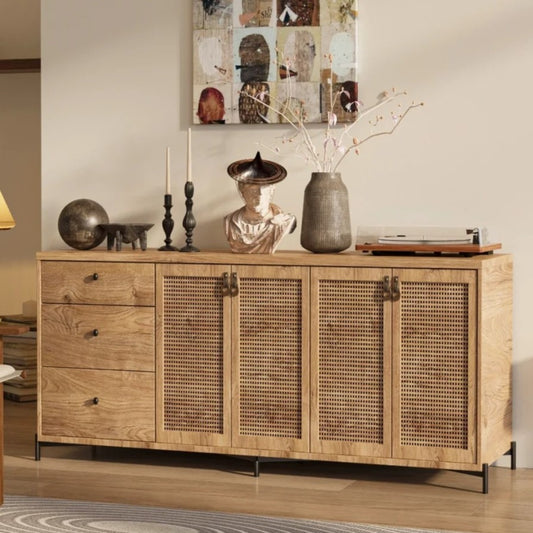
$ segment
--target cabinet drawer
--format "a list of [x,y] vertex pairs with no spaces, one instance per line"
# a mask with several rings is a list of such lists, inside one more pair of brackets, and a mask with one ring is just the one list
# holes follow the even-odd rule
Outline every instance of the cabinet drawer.
[[49,366],[101,369],[154,371],[155,365],[154,316],[154,308],[149,307],[43,304],[41,319],[41,365]]
[[154,421],[155,417],[155,382],[153,373],[99,370],[43,368],[41,378],[41,427],[43,435],[103,439],[113,439],[133,441],[155,441]]
[[41,261],[41,300],[46,303],[70,303],[126,305],[153,306],[155,301],[154,290],[154,264],[128,263]]

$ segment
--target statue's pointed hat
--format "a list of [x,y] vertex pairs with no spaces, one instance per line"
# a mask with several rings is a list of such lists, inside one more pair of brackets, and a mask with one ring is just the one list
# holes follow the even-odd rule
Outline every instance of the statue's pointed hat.
[[235,180],[242,183],[246,183],[264,185],[274,184],[283,180],[287,174],[286,169],[280,165],[274,162],[262,159],[259,150],[254,159],[250,159],[237,161],[229,165],[227,169],[228,174]]

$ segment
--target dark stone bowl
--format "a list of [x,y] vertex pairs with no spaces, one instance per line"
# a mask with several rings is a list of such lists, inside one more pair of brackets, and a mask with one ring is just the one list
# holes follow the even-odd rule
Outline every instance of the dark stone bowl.
[[139,244],[142,250],[146,250],[147,242],[146,232],[153,227],[153,223],[107,223],[101,225],[107,236],[107,247],[109,251],[115,246],[117,251],[120,251],[122,247],[122,243],[131,244],[133,249],[136,249],[136,242],[139,241]]

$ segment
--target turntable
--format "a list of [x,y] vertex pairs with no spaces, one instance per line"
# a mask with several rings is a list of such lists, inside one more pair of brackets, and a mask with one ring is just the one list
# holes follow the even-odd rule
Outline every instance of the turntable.
[[380,255],[390,255],[431,254],[435,255],[446,254],[455,254],[469,256],[480,254],[489,254],[501,248],[501,243],[489,243],[487,229],[471,228],[374,228],[363,227],[358,230],[358,235],[355,250]]

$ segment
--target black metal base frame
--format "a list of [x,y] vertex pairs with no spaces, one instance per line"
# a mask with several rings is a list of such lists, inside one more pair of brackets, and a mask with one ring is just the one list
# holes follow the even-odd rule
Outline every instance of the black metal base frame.
[[[254,466],[253,472],[255,477],[260,477],[260,464],[268,462],[282,462],[296,461],[292,459],[251,456],[253,457],[237,456],[242,459],[253,462]],[[455,470],[458,472],[477,476],[482,478],[482,494],[488,494],[489,488],[489,463],[483,463],[481,472],[461,470]],[[38,439],[37,434],[35,434],[35,460],[39,461],[41,457],[41,446],[55,446],[66,445],[61,443],[52,443],[40,441]],[[509,450],[504,453],[505,456],[511,456],[511,461],[510,468],[516,471],[516,464],[517,448],[516,441],[511,441]],[[97,447],[93,446],[93,453]]]
[[[35,440],[34,455],[35,461],[40,461],[41,457],[41,447],[66,446],[87,446],[85,445],[78,444],[72,443],[57,443],[42,441],[38,440],[37,434],[35,434]],[[92,455],[93,459],[95,459],[97,446],[91,444],[92,450]]]
[[[488,494],[489,486],[489,463],[483,463],[481,472],[459,470],[456,472],[459,472],[471,475],[482,477],[482,494]],[[516,470],[516,441],[511,441],[509,450],[503,454],[506,456],[511,456],[511,464],[510,466],[512,470]],[[256,457],[252,458],[245,458],[254,462],[254,477],[259,477],[260,473],[260,463],[269,460],[268,458]]]
[[260,476],[260,463],[285,462],[299,462],[306,461],[301,459],[281,458],[264,457],[256,456],[231,456],[236,457],[242,460],[247,461],[253,462],[253,472],[255,478]]
[[[489,490],[489,463],[483,463],[482,470],[478,472],[460,470],[457,472],[478,476],[482,478],[482,494],[488,494]],[[512,470],[516,470],[516,462],[517,448],[516,441],[511,441],[509,450],[502,455],[511,457],[511,462],[510,467]]]

